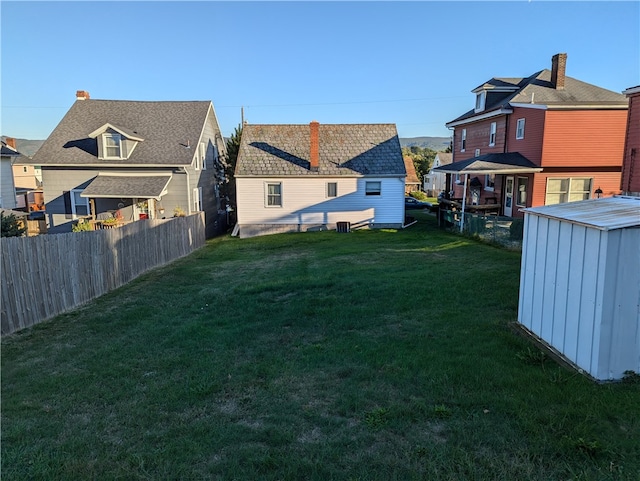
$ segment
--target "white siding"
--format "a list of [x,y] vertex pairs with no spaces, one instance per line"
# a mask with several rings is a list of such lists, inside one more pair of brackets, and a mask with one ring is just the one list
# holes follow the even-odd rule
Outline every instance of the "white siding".
[[559,352],[575,365],[599,380],[621,379],[625,370],[640,372],[640,250],[640,227],[609,230],[603,230],[558,219],[543,217],[526,212],[521,271],[518,322]]
[[[355,224],[391,224],[402,225],[404,218],[404,178],[236,178],[237,193],[238,221],[239,225],[266,224],[325,225],[345,221]],[[265,207],[265,182],[280,182],[282,186],[282,207]],[[365,196],[365,181],[381,181],[381,196]],[[337,197],[331,199],[326,195],[328,182],[337,182]]]

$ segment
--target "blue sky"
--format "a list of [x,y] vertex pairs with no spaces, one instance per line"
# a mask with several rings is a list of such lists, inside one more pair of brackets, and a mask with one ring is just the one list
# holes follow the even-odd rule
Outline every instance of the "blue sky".
[[95,99],[157,100],[212,100],[224,135],[229,135],[240,122],[240,108],[244,105],[245,119],[251,123],[307,123],[314,119],[322,123],[396,123],[400,137],[450,136],[445,124],[473,107],[475,98],[470,91],[492,77],[524,77],[551,66],[552,55],[567,52],[567,75],[616,92],[640,84],[640,2],[532,1],[484,2],[213,2],[1,2],[1,134],[20,138],[45,139],[75,101],[75,90],[87,90]]

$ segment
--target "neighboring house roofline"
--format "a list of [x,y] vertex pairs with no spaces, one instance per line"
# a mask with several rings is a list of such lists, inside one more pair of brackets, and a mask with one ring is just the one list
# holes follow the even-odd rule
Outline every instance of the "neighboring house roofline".
[[[342,175],[336,174],[320,174],[311,178],[320,179],[329,178],[333,179],[356,178],[405,178],[407,174],[346,174]],[[258,178],[283,179],[300,178],[309,179],[310,175],[300,175],[284,174],[280,175],[272,174],[264,174],[260,175],[256,174],[242,174],[233,176],[236,178]]]
[[622,92],[623,94],[628,96],[631,95],[640,93],[640,84],[639,86],[631,87]]
[[483,113],[472,117],[467,118],[457,121],[452,121],[444,125],[447,127],[453,127],[466,124],[472,123],[477,121],[512,113],[514,110],[506,108],[501,108],[501,109]]

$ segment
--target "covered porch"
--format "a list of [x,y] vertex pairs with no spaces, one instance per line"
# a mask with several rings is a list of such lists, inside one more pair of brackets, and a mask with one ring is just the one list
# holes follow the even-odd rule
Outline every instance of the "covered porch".
[[86,219],[94,230],[113,228],[141,220],[163,218],[165,213],[162,203],[162,197],[167,194],[167,187],[172,178],[171,174],[148,175],[116,174],[111,173],[107,174],[100,174],[81,192],[81,197],[88,198],[90,214]]
[[[542,171],[542,168],[536,165],[519,153],[508,153],[486,154],[435,168],[433,171],[447,174],[447,186],[448,190],[439,202],[442,207],[455,213],[453,217],[461,233],[464,229],[466,214],[487,215],[502,215],[508,218],[512,217],[517,205],[526,205],[528,190],[528,177],[518,177]],[[462,197],[454,197],[454,178],[458,178],[462,186]],[[525,179],[526,182],[520,183],[520,179]]]

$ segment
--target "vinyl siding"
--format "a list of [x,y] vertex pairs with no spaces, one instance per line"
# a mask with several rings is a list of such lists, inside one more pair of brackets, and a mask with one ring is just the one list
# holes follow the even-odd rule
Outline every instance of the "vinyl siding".
[[534,174],[532,193],[531,207],[535,207],[545,205],[546,188],[547,178],[565,178],[570,177],[579,178],[593,178],[592,187],[592,198],[595,197],[594,191],[599,188],[603,191],[603,197],[608,197],[620,193],[620,172],[616,171],[576,170],[570,170],[554,169],[552,170]]
[[616,166],[620,168],[622,164],[627,118],[627,110],[621,110],[561,111],[546,111],[542,156],[542,167],[562,166],[591,167]]
[[625,145],[621,189],[626,192],[640,193],[640,94],[635,94],[629,98],[629,114],[627,128],[626,147]]
[[16,198],[13,173],[12,171],[11,158],[9,157],[3,157],[0,163],[0,183],[1,207],[7,209],[14,209],[16,206]]
[[[500,116],[457,127],[454,132],[454,142],[453,161],[456,162],[474,157],[476,149],[480,149],[480,155],[492,153],[501,153],[505,151],[505,137],[507,134],[507,116]],[[496,121],[496,138],[495,145],[491,147],[489,145],[491,124]],[[463,128],[467,130],[465,152],[460,151],[461,146],[462,132]]]
[[[542,157],[542,151],[543,137],[545,129],[545,111],[540,109],[526,108],[515,108],[509,119],[509,130],[507,144],[507,152],[518,152],[535,164],[540,165]],[[516,139],[517,123],[518,119],[525,119],[525,130],[523,139]]]
[[[404,218],[404,179],[399,178],[236,178],[237,193],[238,221],[239,225],[266,224],[324,225],[345,221],[355,224],[393,224],[402,225]],[[282,186],[282,207],[265,207],[265,182],[280,182]],[[365,185],[366,181],[381,181],[381,196],[365,196]],[[337,197],[331,198],[326,197],[327,182],[337,182]]]

